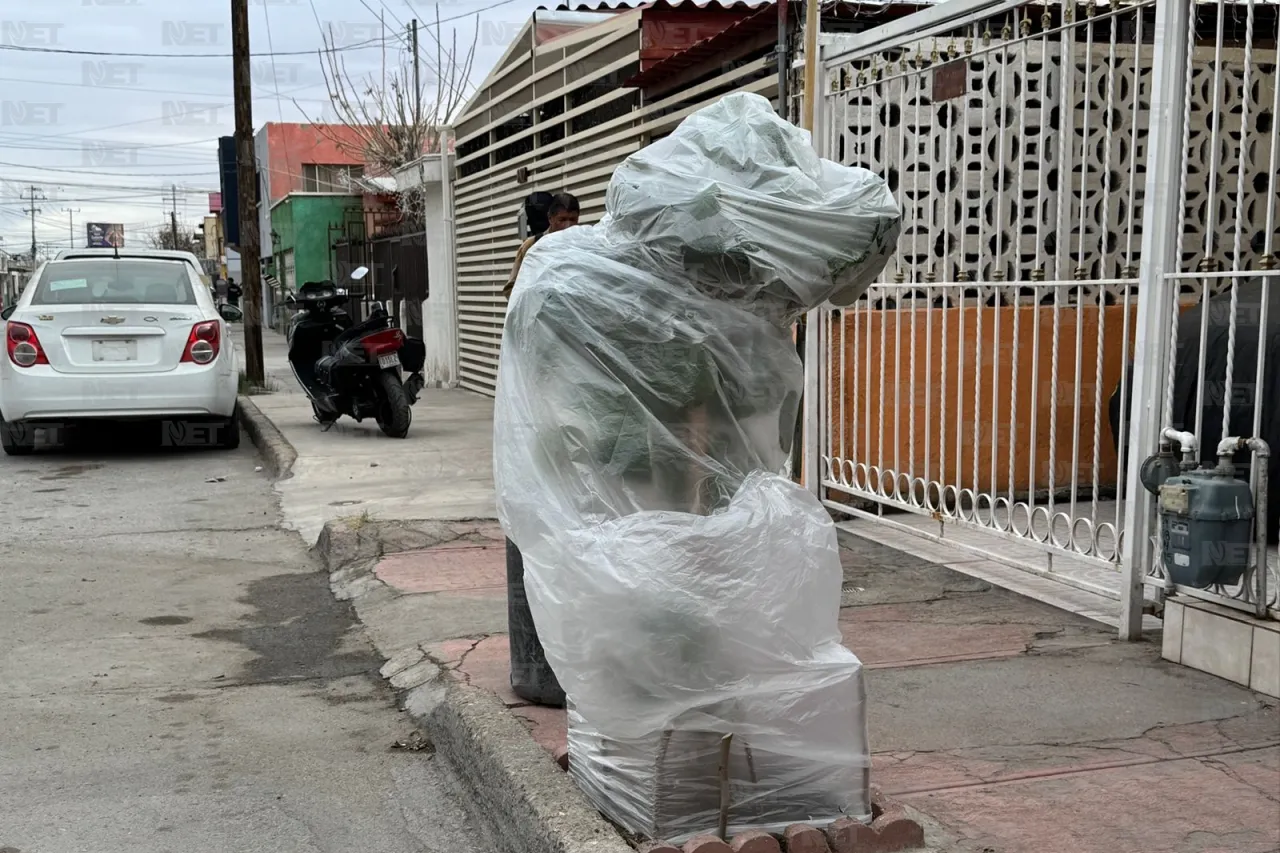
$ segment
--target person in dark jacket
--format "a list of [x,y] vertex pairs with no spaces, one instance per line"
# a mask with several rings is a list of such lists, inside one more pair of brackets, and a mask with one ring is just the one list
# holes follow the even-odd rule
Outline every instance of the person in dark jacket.
[[[508,592],[508,633],[510,649],[510,682],[514,693],[526,701],[550,707],[564,707],[566,695],[546,660],[525,594],[523,559],[516,544],[507,538],[506,553]],[[560,231],[578,224],[580,206],[576,197],[568,193],[554,195],[547,210],[548,224],[545,233]],[[502,293],[509,301],[525,254],[544,234],[538,233],[524,241],[518,252],[509,278]]]
[[527,238],[518,250],[510,276],[503,290],[503,295],[509,300],[526,252],[546,233],[552,233],[578,225],[580,213],[580,206],[577,198],[569,193],[559,193],[553,197],[548,210],[548,227],[546,231]]

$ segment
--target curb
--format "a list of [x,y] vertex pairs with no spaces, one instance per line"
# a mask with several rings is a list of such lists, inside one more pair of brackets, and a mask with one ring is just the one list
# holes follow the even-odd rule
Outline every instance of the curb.
[[[396,693],[401,706],[424,732],[459,782],[462,803],[495,850],[505,853],[638,853],[621,833],[598,812],[567,773],[493,693],[459,681],[421,646],[402,649],[377,649],[387,660],[379,672]],[[376,606],[398,596],[373,573],[383,555],[421,549],[470,539],[458,526],[493,520],[469,518],[425,521],[371,521],[337,520],[326,523],[312,550],[329,573],[331,592],[340,600],[353,602],[359,619],[361,604]],[[872,784],[877,819],[869,826],[839,820],[826,830],[797,824],[791,830],[814,836],[807,845],[788,836],[787,850],[832,853],[908,851],[915,853],[940,853],[953,850],[956,840],[932,819],[903,803],[887,797]],[[693,840],[681,850],[658,842],[640,847],[653,853],[703,853]],[[761,851],[784,849],[776,840],[758,839]],[[716,839],[707,851],[738,850]]]
[[296,451],[279,429],[247,396],[239,395],[238,402],[241,425],[263,458],[267,471],[273,479],[283,479],[290,476],[292,467],[297,458]]
[[[462,789],[461,801],[496,849],[505,853],[636,853],[587,800],[570,778],[499,699],[487,691],[461,683],[418,647],[401,650],[378,650],[381,655],[393,654],[380,672],[397,693],[402,707],[430,738],[438,755],[448,762]],[[334,596],[358,603],[366,595],[376,600],[390,593],[372,572],[382,554],[428,546],[430,538],[442,543],[457,537],[449,532],[450,522],[368,522],[356,525],[343,521],[327,522],[314,548],[329,573]]]

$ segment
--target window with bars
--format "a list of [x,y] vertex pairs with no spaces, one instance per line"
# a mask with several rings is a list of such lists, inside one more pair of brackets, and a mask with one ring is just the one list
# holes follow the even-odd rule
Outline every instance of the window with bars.
[[351,180],[363,176],[363,165],[353,165],[303,164],[303,192],[314,192],[346,193],[351,191]]

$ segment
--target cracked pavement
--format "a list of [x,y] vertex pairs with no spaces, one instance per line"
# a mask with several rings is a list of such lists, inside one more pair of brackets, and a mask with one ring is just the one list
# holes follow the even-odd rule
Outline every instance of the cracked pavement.
[[[954,836],[954,850],[966,853],[1111,853],[1120,849],[1144,853],[1276,853],[1280,848],[1280,711],[1276,702],[1220,679],[1160,660],[1159,636],[1135,644],[1119,643],[1108,628],[871,542],[850,537],[844,553],[846,641],[867,663],[874,780],[887,792],[930,816]],[[891,659],[880,666],[875,659],[887,651]],[[954,655],[957,646],[974,653]]]
[[[1119,643],[1110,628],[855,536],[845,539],[841,633],[866,667],[874,783],[939,824],[954,853],[1276,853],[1280,848],[1280,710],[1274,702],[1228,682],[1160,660],[1158,635],[1138,644]],[[338,561],[360,566],[359,583],[378,592],[356,600],[356,608],[385,655],[411,648],[457,678],[495,692],[555,757],[564,751],[564,712],[527,705],[509,690],[502,535],[481,525],[438,522],[380,522],[362,527]]]
[[43,452],[24,459],[1,457],[0,530],[0,732],[0,848],[11,853],[241,853],[337,853],[355,849],[471,853],[483,849],[455,798],[451,778],[427,751],[395,750],[415,733],[377,673],[381,660],[347,603],[334,602],[327,580],[296,535],[282,530],[276,503],[251,447],[235,452],[180,452],[142,445],[118,447],[114,438],[70,452]]

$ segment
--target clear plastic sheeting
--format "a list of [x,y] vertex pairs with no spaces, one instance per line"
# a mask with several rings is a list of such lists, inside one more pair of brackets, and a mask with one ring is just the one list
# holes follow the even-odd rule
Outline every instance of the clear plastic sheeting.
[[495,478],[501,522],[524,556],[526,591],[546,656],[569,700],[571,772],[603,812],[634,833],[676,842],[719,827],[781,829],[792,822],[870,817],[863,668],[842,644],[837,624],[842,575],[834,526],[814,495],[780,475],[789,454],[804,376],[789,323],[822,303],[852,304],[882,270],[898,240],[900,212],[885,183],[873,174],[818,159],[806,133],[779,119],[763,97],[737,93],[687,118],[672,135],[633,155],[614,172],[601,223],[547,235],[528,252],[516,283],[504,332],[495,415]]

